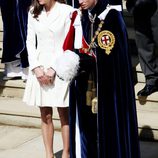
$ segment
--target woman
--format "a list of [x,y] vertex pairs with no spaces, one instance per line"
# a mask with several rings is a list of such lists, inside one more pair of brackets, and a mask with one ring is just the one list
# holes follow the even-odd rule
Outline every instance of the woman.
[[61,123],[62,134],[63,142],[63,149],[62,158],[69,158],[69,136],[68,113],[68,89],[69,83],[62,80],[56,75],[55,68],[55,62],[56,58],[60,56],[63,52],[63,45],[65,37],[69,29],[70,23],[70,14],[73,10],[72,7],[65,4],[60,3],[55,0],[33,0],[32,6],[30,9],[28,17],[28,26],[27,45],[29,62],[30,66],[30,70],[23,99],[28,105],[37,106],[40,108],[41,116],[41,121],[42,131],[45,148],[46,154],[46,158],[53,158],[53,139],[54,129],[52,120],[52,116],[53,112],[52,107],[57,107]]

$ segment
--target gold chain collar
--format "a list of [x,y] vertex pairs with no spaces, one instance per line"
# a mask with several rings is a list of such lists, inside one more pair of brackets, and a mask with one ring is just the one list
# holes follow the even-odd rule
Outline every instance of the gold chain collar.
[[94,35],[92,39],[91,40],[90,45],[89,43],[89,48],[82,48],[82,50],[86,53],[90,51],[91,51],[92,48],[95,48],[96,44],[95,45],[95,41],[98,35],[99,34],[104,23],[104,19],[103,21],[102,19],[98,26],[97,30],[96,30]]

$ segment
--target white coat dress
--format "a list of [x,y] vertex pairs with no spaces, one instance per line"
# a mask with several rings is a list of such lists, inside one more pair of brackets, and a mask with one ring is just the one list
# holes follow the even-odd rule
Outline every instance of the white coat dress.
[[44,8],[42,11],[38,18],[38,19],[33,18],[33,15],[31,14],[31,10],[29,11],[28,20],[27,44],[28,54],[30,69],[28,77],[26,84],[23,100],[25,102],[29,105],[34,106],[38,106],[43,107],[41,106],[56,107],[67,107],[69,104],[69,82],[64,81],[60,79],[56,76],[54,84],[48,86],[46,85],[41,87],[35,75],[32,70],[36,67],[41,66],[46,70],[51,67],[55,69],[59,65],[55,65],[56,58],[60,56],[63,52],[62,46],[70,25],[70,15],[74,9],[72,7],[67,5],[56,2],[54,6],[50,11],[49,15],[46,14],[46,10]]

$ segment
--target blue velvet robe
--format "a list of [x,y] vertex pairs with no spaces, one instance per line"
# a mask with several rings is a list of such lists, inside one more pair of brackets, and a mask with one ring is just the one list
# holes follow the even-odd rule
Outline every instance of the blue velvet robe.
[[[76,143],[75,141],[76,129],[75,123],[78,118],[78,123],[80,135],[80,139],[81,155],[77,157],[86,158],[140,158],[138,135],[138,131],[136,110],[134,90],[131,61],[128,49],[128,41],[125,23],[123,20],[122,13],[112,9],[108,14],[104,21],[105,23],[103,26],[101,31],[107,30],[112,32],[115,37],[115,42],[114,47],[109,55],[105,54],[105,49],[103,49],[98,46],[93,51],[96,52],[96,61],[84,54],[80,54],[81,58],[80,70],[78,75],[71,85],[70,92],[70,158],[76,158]],[[90,107],[86,105],[86,92],[88,88],[88,79],[90,73],[95,73],[95,79],[97,83],[98,110],[98,114],[93,114]],[[99,15],[106,7],[108,3],[112,5],[121,5],[121,0],[100,0],[90,13]],[[84,35],[87,41],[91,41],[89,39],[90,24],[86,10],[83,14],[83,25]],[[96,30],[100,21],[97,17],[94,26],[94,30]],[[98,44],[97,39],[96,42]]]
[[3,38],[3,46],[2,63],[5,63],[14,61],[18,59],[20,59],[23,68],[28,67],[28,60],[27,56],[28,56],[26,48],[26,41],[27,29],[27,25],[28,7],[30,6],[31,2],[31,0],[0,0],[1,14],[2,12],[3,28],[4,33]]

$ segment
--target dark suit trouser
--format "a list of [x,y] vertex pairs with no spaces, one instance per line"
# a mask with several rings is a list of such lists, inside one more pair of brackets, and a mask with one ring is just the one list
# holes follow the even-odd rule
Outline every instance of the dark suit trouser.
[[[148,33],[141,31],[141,27],[143,27],[143,25],[139,27],[139,24],[137,24],[137,26],[139,29],[136,28],[136,42],[138,50],[139,59],[141,67],[146,79],[146,83],[149,85],[153,85],[156,83],[158,83],[158,21],[157,23],[158,17],[158,8],[153,15],[152,14],[151,18],[146,18],[146,22],[144,19],[144,27],[146,27]],[[157,7],[158,5],[158,0],[156,0],[157,2]],[[147,10],[146,10],[147,12],[149,11]],[[135,16],[137,16],[136,14]]]

